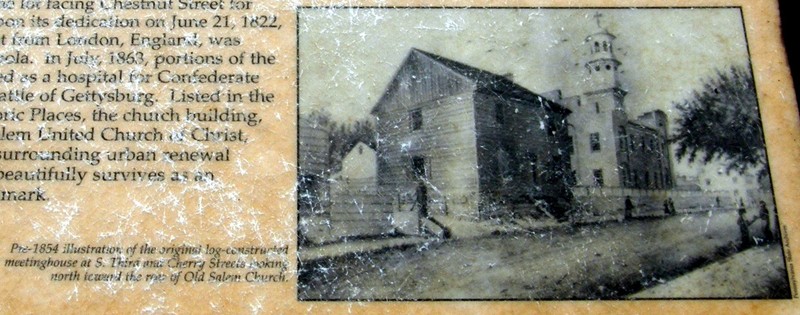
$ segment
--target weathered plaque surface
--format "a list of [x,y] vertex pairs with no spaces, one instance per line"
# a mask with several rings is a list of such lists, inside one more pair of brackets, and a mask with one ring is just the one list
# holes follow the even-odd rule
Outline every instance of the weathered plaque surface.
[[778,29],[776,3],[689,1],[649,2],[443,2],[432,5],[409,2],[172,1],[0,0],[0,165],[0,312],[5,313],[462,313],[789,313],[798,306],[793,254],[797,237],[796,198],[798,113]]

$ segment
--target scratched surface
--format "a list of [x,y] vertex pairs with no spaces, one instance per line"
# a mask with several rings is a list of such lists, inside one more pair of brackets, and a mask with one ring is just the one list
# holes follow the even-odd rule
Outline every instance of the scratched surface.
[[[677,287],[649,298],[788,298],[790,290],[780,243],[769,175],[760,136],[761,129],[741,12],[738,8],[672,9],[438,9],[434,8],[337,10],[308,8],[299,12],[300,105],[299,150],[301,264],[298,296],[305,300],[475,300],[626,299],[639,291],[670,283],[690,272],[702,273],[713,262],[730,260],[763,246],[766,264],[732,270],[729,277],[750,279],[735,285],[720,278],[692,291]],[[359,60],[351,63],[330,63],[345,56]],[[731,292],[710,292],[710,287],[729,287]],[[744,138],[754,136],[739,145],[727,138]],[[705,140],[695,139],[706,131],[714,134]],[[707,140],[725,145],[697,146]],[[741,159],[727,152],[749,152]],[[338,82],[332,89],[325,77]]]
[[[792,257],[797,219],[793,212],[799,116],[778,31],[775,3],[672,1],[661,6],[729,6],[711,9],[645,9],[647,1],[613,2],[508,1],[500,3],[437,2],[434,9],[412,9],[413,1],[347,3],[266,1],[172,2],[170,7],[111,9],[84,1],[36,2],[0,1],[1,78],[0,165],[5,200],[0,203],[0,313],[339,313],[520,313],[636,313],[659,310],[687,313],[785,313],[796,307]],[[757,99],[757,109],[737,104],[738,114],[758,120],[757,129],[724,128],[723,134],[756,138],[743,174],[726,162],[734,155],[714,156],[704,164],[705,152],[678,157],[680,119],[687,116],[677,107],[705,89],[719,99]],[[25,161],[4,152],[28,150],[66,151],[73,156]],[[147,93],[120,101],[80,93]],[[755,83],[713,90],[721,76]],[[125,27],[124,18],[165,25]],[[87,21],[114,23],[118,27],[80,28]],[[55,22],[62,14],[75,20],[60,27]],[[38,139],[41,128],[60,141]],[[122,117],[133,110],[143,114],[130,122]],[[116,136],[106,127],[132,132]],[[59,83],[58,71],[73,77]],[[101,41],[117,36],[123,44]]]

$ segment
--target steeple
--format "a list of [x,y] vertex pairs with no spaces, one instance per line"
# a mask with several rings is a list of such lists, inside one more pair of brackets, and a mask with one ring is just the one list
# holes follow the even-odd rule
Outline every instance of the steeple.
[[616,37],[605,29],[601,24],[602,13],[597,12],[594,16],[597,26],[597,30],[585,38],[584,44],[589,51],[589,55],[584,65],[588,74],[587,81],[588,85],[587,92],[604,90],[609,89],[620,89],[618,77],[620,62],[616,57],[613,50]]

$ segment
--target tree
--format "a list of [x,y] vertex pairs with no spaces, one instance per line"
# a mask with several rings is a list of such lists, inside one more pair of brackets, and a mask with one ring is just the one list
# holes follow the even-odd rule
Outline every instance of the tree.
[[732,66],[726,71],[717,70],[716,75],[704,80],[701,89],[693,91],[692,96],[681,103],[673,103],[681,116],[676,120],[677,128],[676,133],[671,140],[677,144],[676,156],[680,159],[686,157],[690,163],[700,159],[704,164],[716,160],[724,162],[727,174],[733,171],[744,174],[749,170],[756,171],[759,176],[766,176],[766,154],[754,83],[749,67]]
[[[301,120],[304,121],[303,128],[312,128],[325,130],[328,136],[325,144],[326,150],[326,156],[316,158],[325,160],[327,165],[327,173],[334,173],[341,170],[343,158],[355,147],[358,142],[362,142],[374,149],[377,147],[377,142],[375,126],[371,120],[366,118],[365,119],[348,122],[339,122],[331,118],[331,114],[325,110],[315,110],[308,114],[301,116]],[[319,154],[322,152],[308,152],[314,154]]]

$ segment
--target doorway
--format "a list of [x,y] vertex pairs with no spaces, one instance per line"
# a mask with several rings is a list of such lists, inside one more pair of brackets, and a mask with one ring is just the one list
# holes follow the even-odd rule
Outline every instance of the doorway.
[[417,185],[416,190],[416,202],[418,206],[419,212],[421,218],[429,218],[428,207],[427,173],[425,158],[420,156],[414,156],[412,159],[412,171]]

